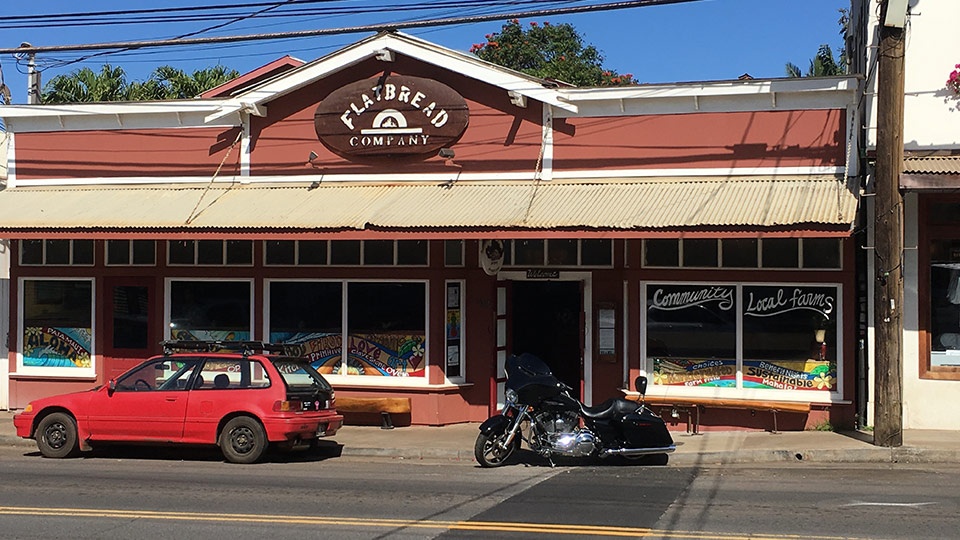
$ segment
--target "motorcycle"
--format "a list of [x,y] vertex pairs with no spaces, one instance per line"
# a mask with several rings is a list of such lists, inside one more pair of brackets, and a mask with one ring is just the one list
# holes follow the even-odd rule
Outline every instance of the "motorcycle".
[[[525,353],[508,357],[506,363],[505,405],[502,411],[482,423],[474,448],[475,458],[482,467],[497,467],[503,465],[520,447],[522,440],[526,441],[531,450],[548,459],[553,466],[552,456],[609,458],[614,457],[632,458],[673,452],[676,447],[663,419],[643,405],[647,384],[647,378],[641,375],[634,381],[641,398],[639,402],[618,398],[611,398],[596,406],[586,406],[571,394],[572,388],[557,379],[546,364],[533,354]],[[525,423],[529,426],[526,436],[522,427]]]

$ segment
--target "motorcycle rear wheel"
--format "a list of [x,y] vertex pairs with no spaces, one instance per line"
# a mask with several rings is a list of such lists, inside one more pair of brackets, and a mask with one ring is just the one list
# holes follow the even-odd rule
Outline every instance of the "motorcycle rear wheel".
[[521,439],[519,435],[516,436],[511,444],[507,448],[503,448],[502,444],[507,438],[507,432],[486,434],[483,433],[479,434],[475,443],[474,453],[477,461],[482,467],[487,468],[499,467],[505,463],[520,446]]

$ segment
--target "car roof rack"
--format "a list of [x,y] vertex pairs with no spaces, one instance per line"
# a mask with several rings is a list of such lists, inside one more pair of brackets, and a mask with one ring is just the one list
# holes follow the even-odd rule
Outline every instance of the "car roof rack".
[[258,341],[200,340],[166,340],[160,342],[165,355],[180,351],[205,352],[242,352],[245,356],[253,354],[288,354],[294,349],[296,345],[270,343]]

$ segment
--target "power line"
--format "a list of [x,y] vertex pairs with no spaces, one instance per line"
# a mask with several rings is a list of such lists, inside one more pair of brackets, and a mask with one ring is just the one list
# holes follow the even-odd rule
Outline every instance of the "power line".
[[629,1],[518,12],[447,18],[431,19],[336,28],[230,36],[219,36],[179,39],[154,40],[54,46],[28,46],[16,48],[0,48],[0,53],[15,53],[22,54],[52,52],[81,51],[118,49],[127,50],[160,47],[255,41],[383,31],[484,22],[498,20],[617,10],[631,8],[692,2],[697,0],[634,0]]
[[[35,15],[6,17],[4,29],[51,28],[87,26],[111,26],[168,23],[227,21],[237,17],[246,16],[246,12],[208,13],[201,13],[186,15],[180,13],[184,8],[169,8],[165,9],[134,10],[107,12],[96,12],[115,14],[107,17],[90,14],[52,14],[48,16]],[[257,12],[257,18],[293,18],[318,16],[356,15],[373,13],[434,10],[447,8],[458,9],[465,9],[485,6],[493,6],[553,3],[571,3],[554,0],[516,0],[512,1],[496,0],[447,1],[410,4],[389,4],[367,5],[360,7],[325,7],[303,8],[298,6],[305,3],[312,3],[317,0],[296,0],[296,5],[284,5],[275,13]],[[267,6],[271,9],[278,7],[276,2],[251,4],[247,6]],[[225,6],[203,7],[196,6],[193,10],[220,9]],[[154,14],[149,16],[141,15],[148,13]],[[327,3],[333,0],[320,0]]]

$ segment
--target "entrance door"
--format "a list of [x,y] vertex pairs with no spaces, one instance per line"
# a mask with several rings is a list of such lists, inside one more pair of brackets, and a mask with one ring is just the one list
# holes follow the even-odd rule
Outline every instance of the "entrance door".
[[113,378],[157,352],[159,322],[150,318],[154,314],[155,299],[154,282],[153,278],[112,278],[107,281],[106,294],[108,308],[105,317],[105,355],[113,360],[105,365],[106,379]]
[[581,399],[583,376],[583,329],[582,284],[578,281],[514,281],[511,289],[510,336],[509,348],[512,354],[531,353],[539,357],[549,366],[556,377],[574,389]]

